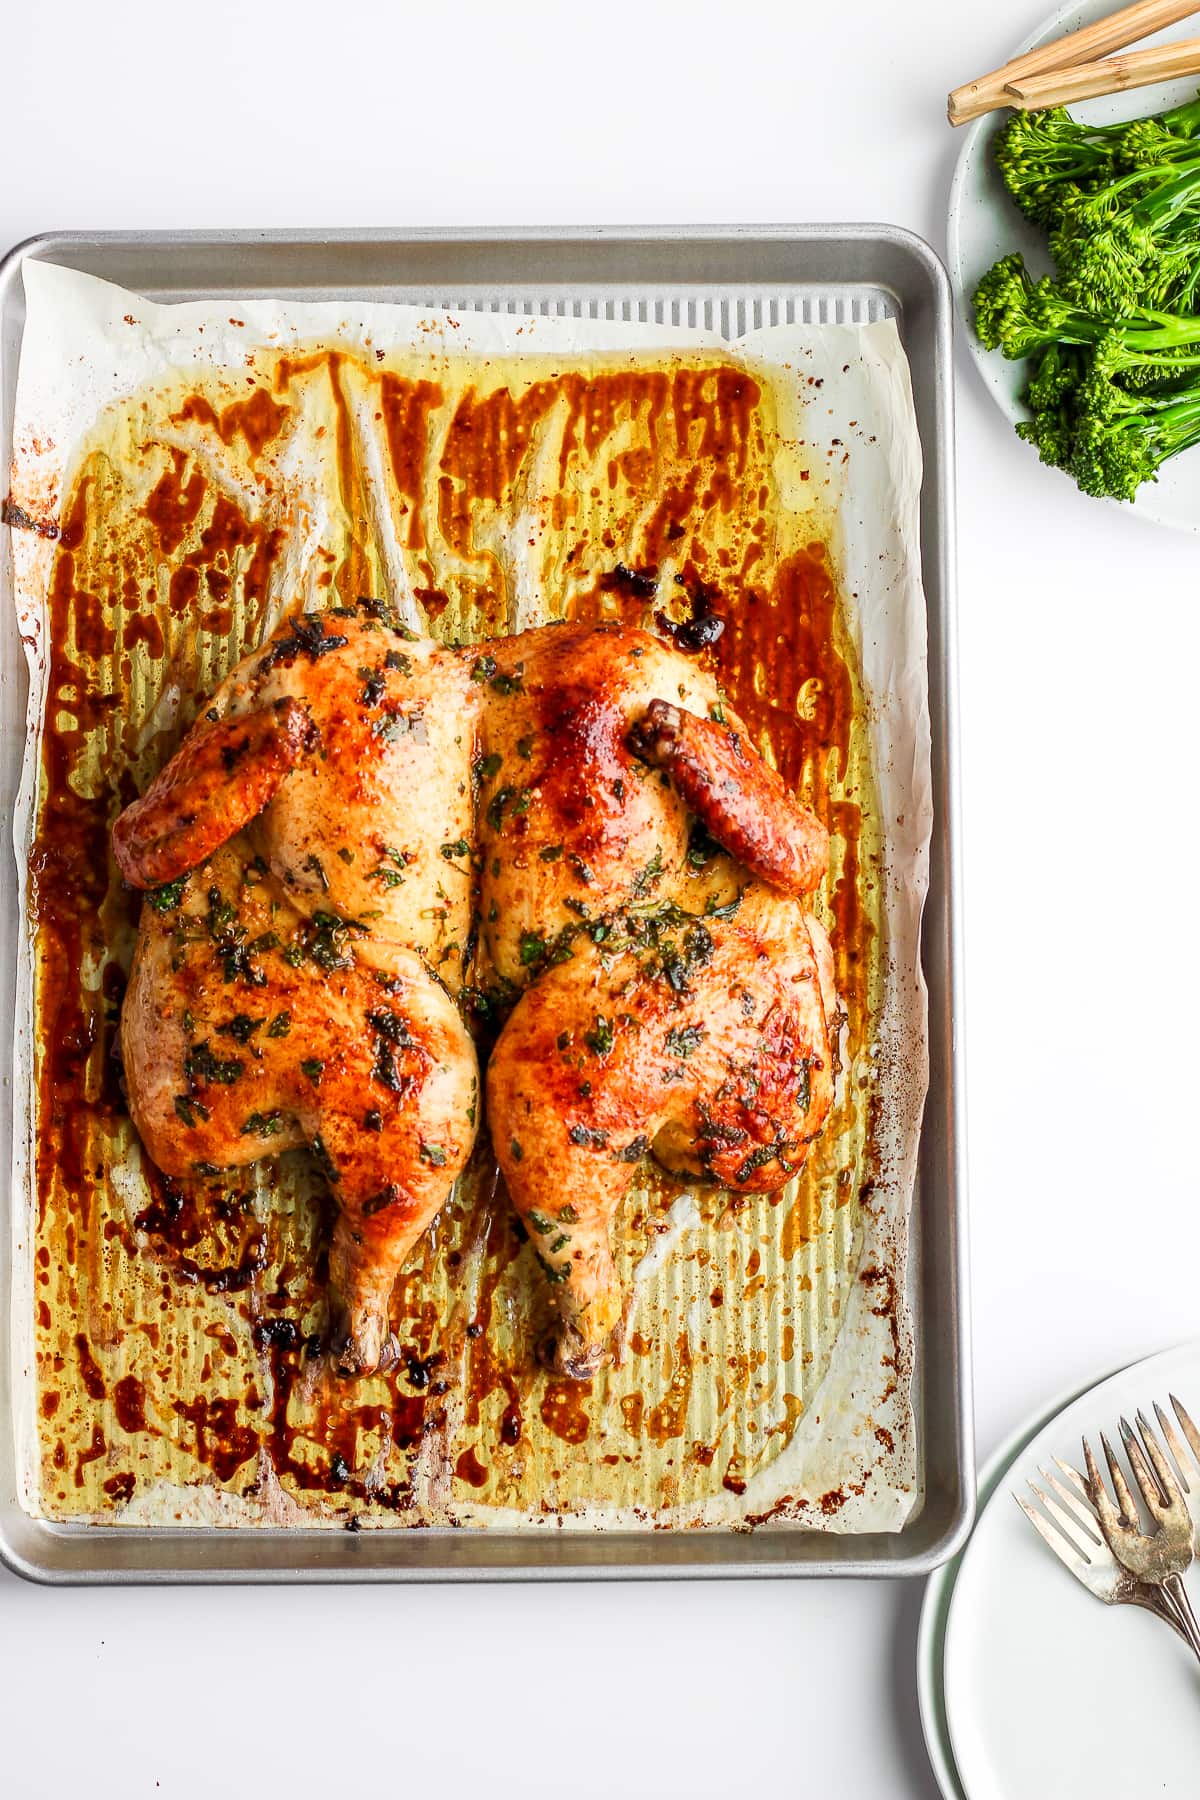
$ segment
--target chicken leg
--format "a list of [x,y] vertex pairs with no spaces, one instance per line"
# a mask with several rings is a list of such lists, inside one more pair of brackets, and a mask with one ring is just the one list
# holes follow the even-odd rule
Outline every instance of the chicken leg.
[[830,1026],[836,1005],[828,940],[811,916],[755,884],[730,918],[674,916],[617,922],[603,947],[550,969],[519,1001],[493,1051],[486,1078],[495,1149],[511,1198],[529,1233],[559,1313],[560,1332],[548,1355],[559,1373],[587,1377],[604,1361],[622,1305],[610,1248],[610,1227],[644,1157],[744,1193],[774,1191],[800,1167],[833,1099],[833,1061]]

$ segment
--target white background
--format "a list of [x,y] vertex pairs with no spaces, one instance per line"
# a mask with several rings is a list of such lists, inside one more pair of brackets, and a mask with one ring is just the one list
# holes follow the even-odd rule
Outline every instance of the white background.
[[[1039,19],[1037,0],[970,8],[945,0],[511,2],[212,0],[201,6],[65,0],[42,10],[0,0],[0,241],[52,228],[890,220],[943,244],[947,189],[958,141],[942,118],[946,89],[998,62]],[[1200,545],[1084,499],[1013,438],[958,347],[962,727],[976,1384],[981,1456],[1052,1392],[1195,1333],[1196,1172],[1191,1160],[1200,1063],[1194,926],[1197,832],[1191,780],[1200,696]],[[836,1793],[843,1800],[931,1799],[913,1691],[919,1585],[827,1583],[119,1592],[37,1590],[0,1573],[0,1793],[17,1800],[389,1792],[531,1800]]]

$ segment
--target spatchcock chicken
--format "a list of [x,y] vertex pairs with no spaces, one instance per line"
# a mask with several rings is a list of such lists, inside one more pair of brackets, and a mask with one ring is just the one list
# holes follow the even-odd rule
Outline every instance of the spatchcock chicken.
[[126,880],[147,891],[120,1029],[130,1111],[148,1154],[169,1176],[213,1172],[308,1145],[338,1206],[330,1253],[331,1353],[343,1374],[373,1371],[385,1350],[392,1283],[469,1160],[482,1122],[479,1065],[470,1022],[503,1020],[487,1061],[486,1110],[496,1158],[543,1269],[558,1321],[547,1359],[563,1375],[586,1379],[606,1361],[623,1301],[612,1263],[610,1228],[644,1158],[745,1193],[775,1191],[799,1168],[833,1101],[835,1002],[829,941],[801,901],[824,876],[826,831],[758,755],[706,673],[651,633],[614,624],[548,626],[478,646],[451,648],[413,637],[379,602],[295,617],[229,675],[173,758],[113,827],[114,852]]

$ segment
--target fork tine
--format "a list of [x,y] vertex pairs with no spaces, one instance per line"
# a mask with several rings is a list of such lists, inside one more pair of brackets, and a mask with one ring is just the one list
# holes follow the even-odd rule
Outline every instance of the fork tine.
[[1200,1432],[1177,1397],[1171,1394],[1170,1401],[1196,1463],[1198,1469],[1200,1469]]
[[1086,1562],[1091,1563],[1099,1550],[1099,1541],[1093,1538],[1081,1526],[1073,1514],[1031,1480],[1028,1485],[1044,1509],[1047,1515]]
[[1140,1516],[1132,1494],[1115,1453],[1105,1434],[1101,1432],[1100,1439],[1117,1498],[1121,1520],[1137,1528],[1140,1523]]
[[1077,1469],[1060,1458],[1055,1457],[1055,1461],[1058,1467],[1078,1491],[1087,1505],[1091,1508],[1088,1486],[1086,1479]]
[[1106,1542],[1120,1529],[1121,1519],[1102,1481],[1096,1461],[1089,1442],[1085,1437],[1082,1441],[1088,1485],[1088,1496],[1099,1517]]
[[1122,1417],[1118,1424],[1134,1478],[1151,1518],[1160,1524],[1170,1502],[1165,1498],[1143,1449],[1127,1420]]
[[1042,1513],[1033,1506],[1021,1495],[1014,1492],[1013,1497],[1021,1509],[1047,1545],[1059,1559],[1080,1579],[1085,1579],[1089,1564],[1060,1534],[1048,1521]]
[[1038,1472],[1059,1497],[1078,1525],[1095,1546],[1099,1547],[1103,1541],[1094,1512],[1080,1497],[1065,1486],[1050,1470],[1043,1468]]
[[1178,1504],[1182,1499],[1182,1490],[1153,1430],[1141,1409],[1136,1414],[1138,1428],[1146,1451],[1154,1468],[1162,1494],[1168,1504]]
[[[1184,1494],[1191,1496],[1197,1480],[1196,1470],[1182,1444],[1169,1417],[1161,1406],[1155,1401],[1154,1410],[1162,1433],[1173,1458],[1178,1478]],[[1189,1466],[1192,1472],[1189,1478]]]

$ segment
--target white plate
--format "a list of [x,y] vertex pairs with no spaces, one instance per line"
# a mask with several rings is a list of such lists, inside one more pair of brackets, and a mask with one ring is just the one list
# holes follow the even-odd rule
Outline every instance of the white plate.
[[[1136,1608],[1104,1608],[1060,1565],[1022,1516],[1009,1493],[1055,1454],[1078,1463],[1080,1434],[1112,1429],[1118,1417],[1174,1391],[1200,1415],[1200,1344],[1193,1343],[1134,1364],[1069,1403],[1018,1454],[1009,1479],[1000,1482],[983,1510],[952,1587],[944,1644],[944,1699],[953,1770],[970,1800],[1040,1800],[1049,1796],[1087,1796],[1089,1800],[1141,1800],[1149,1794],[1194,1798],[1200,1789],[1200,1699],[1195,1662],[1161,1622]],[[943,1791],[957,1800],[959,1789],[943,1784]]]
[[[954,1763],[945,1706],[944,1681],[944,1648],[950,1603],[965,1553],[965,1549],[938,1569],[927,1582],[920,1618],[917,1652],[917,1683],[919,1707],[927,1750],[942,1793],[948,1800],[966,1800]],[[978,1504],[981,1510],[1004,1483],[1010,1469],[1044,1427],[1086,1390],[1074,1388],[1058,1397],[1032,1420],[1027,1420],[1003,1442],[979,1473]]]
[[[1050,268],[1044,237],[1023,218],[1006,193],[992,158],[991,144],[1009,113],[988,114],[967,126],[951,189],[948,225],[948,266],[965,329],[965,339],[985,381],[1002,412],[1012,423],[1029,415],[1020,398],[1026,379],[1026,365],[985,349],[975,335],[971,299],[980,278],[1000,256],[1019,249],[1038,273]],[[1145,520],[1200,533],[1200,452],[1198,448],[1167,463],[1157,482],[1144,485],[1134,503],[1111,501]],[[1195,98],[1200,81],[1192,77],[1072,106],[1072,114],[1085,121],[1100,123],[1143,116]],[[1086,0],[1060,8],[1013,52],[1014,56],[1113,11],[1113,0]],[[1146,41],[1155,43],[1196,34],[1196,21],[1190,18]],[[1046,479],[1069,480],[1061,471],[1046,469]]]

